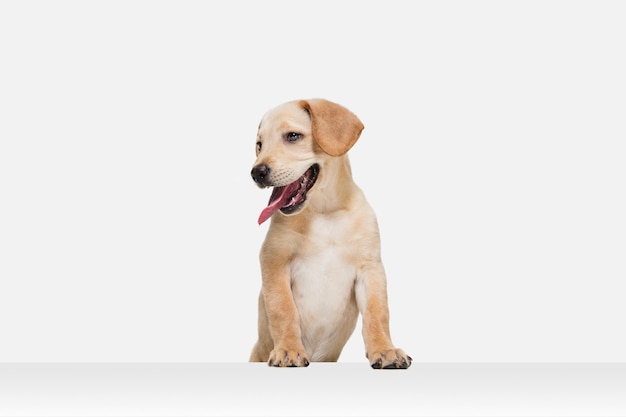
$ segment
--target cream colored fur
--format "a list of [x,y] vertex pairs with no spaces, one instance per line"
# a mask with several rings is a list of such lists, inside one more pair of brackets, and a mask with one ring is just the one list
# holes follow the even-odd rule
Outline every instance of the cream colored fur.
[[[360,312],[362,316],[366,356],[373,368],[409,368],[412,359],[391,343],[385,272],[381,261],[379,232],[375,214],[360,189],[353,180],[347,152],[357,140],[363,128],[359,119],[344,107],[323,99],[290,101],[266,112],[258,128],[256,168],[262,165],[269,167],[268,186],[283,186],[297,180],[314,164],[320,164],[316,183],[308,192],[306,202],[298,212],[288,215],[278,212],[274,213],[260,255],[262,287],[259,299],[258,338],[249,361],[266,361],[273,366],[307,366],[310,361],[337,361],[345,344],[353,332]],[[294,141],[285,140],[290,131],[301,135]]]

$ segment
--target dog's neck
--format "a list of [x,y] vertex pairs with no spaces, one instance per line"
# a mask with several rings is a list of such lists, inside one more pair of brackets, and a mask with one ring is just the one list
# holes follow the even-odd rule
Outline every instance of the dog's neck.
[[350,196],[354,194],[354,189],[359,187],[353,181],[350,163],[347,154],[339,157],[329,159],[320,170],[320,175],[312,193],[310,194],[307,209],[319,214],[329,214],[337,211],[349,209],[351,203]]

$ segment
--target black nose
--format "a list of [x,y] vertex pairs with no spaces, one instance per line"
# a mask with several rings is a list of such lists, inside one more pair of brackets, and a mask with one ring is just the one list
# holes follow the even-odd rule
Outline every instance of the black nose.
[[261,187],[265,187],[269,185],[268,181],[269,179],[270,169],[268,165],[264,164],[253,167],[251,173],[253,179],[257,184],[257,185]]

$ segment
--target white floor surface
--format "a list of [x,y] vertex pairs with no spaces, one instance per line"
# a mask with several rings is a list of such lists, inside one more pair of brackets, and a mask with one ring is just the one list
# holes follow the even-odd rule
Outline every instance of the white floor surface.
[[0,363],[0,416],[319,416],[626,416],[626,363],[613,364],[487,363],[414,363],[409,370],[373,370],[365,363],[313,363],[307,368],[276,369],[263,364],[239,363],[31,363]]

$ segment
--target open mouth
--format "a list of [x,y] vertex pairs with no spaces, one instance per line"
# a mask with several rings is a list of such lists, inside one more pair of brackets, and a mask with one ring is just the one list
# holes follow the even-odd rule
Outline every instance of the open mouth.
[[266,221],[278,210],[285,214],[291,214],[297,212],[305,201],[307,192],[312,188],[316,181],[319,171],[319,164],[314,164],[297,180],[287,185],[278,187],[274,187],[267,207],[261,213],[258,220],[259,225]]

